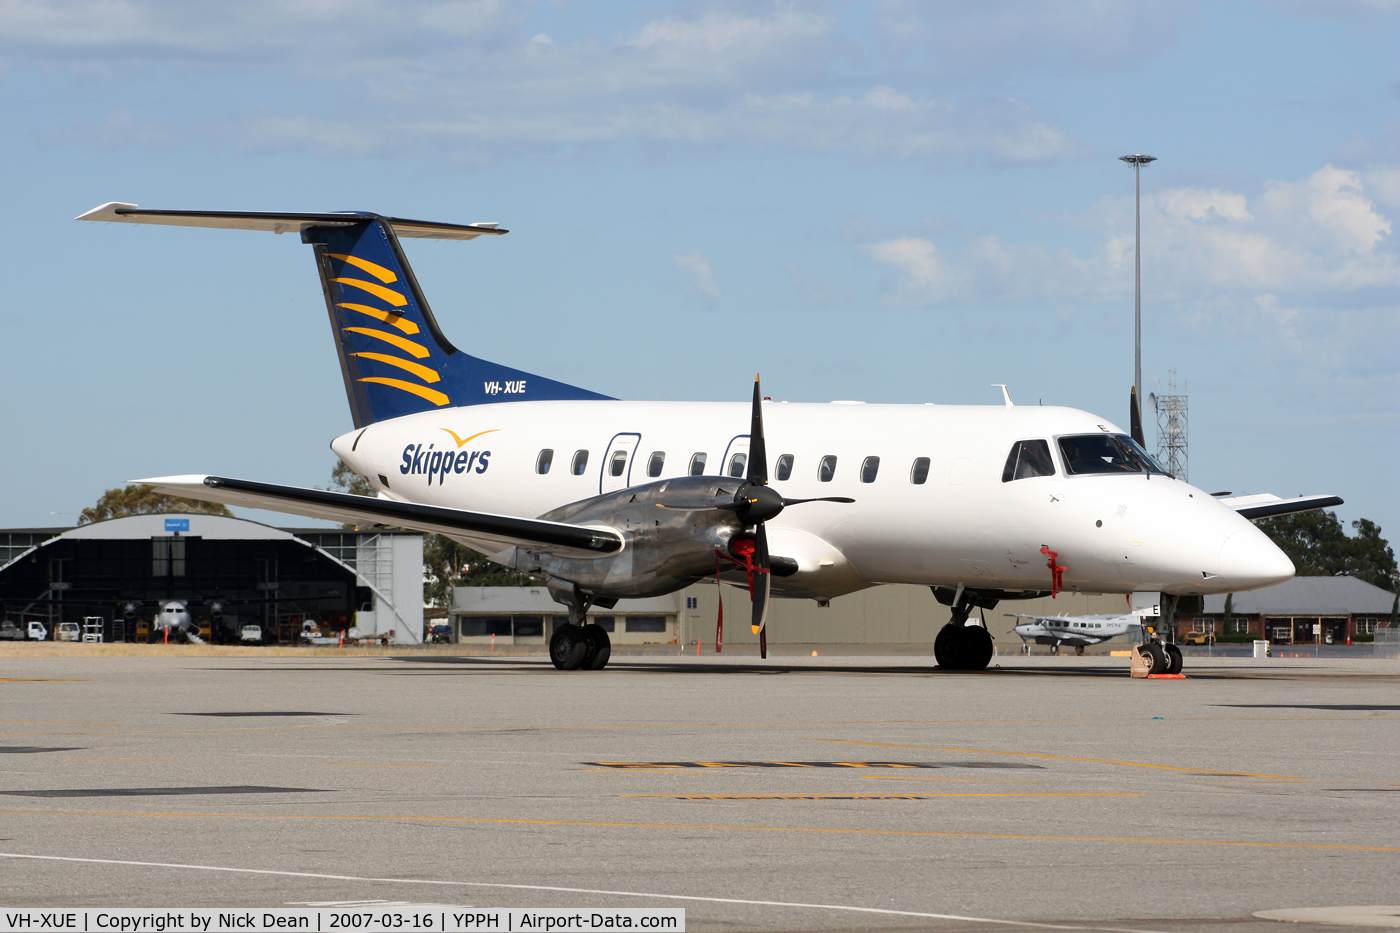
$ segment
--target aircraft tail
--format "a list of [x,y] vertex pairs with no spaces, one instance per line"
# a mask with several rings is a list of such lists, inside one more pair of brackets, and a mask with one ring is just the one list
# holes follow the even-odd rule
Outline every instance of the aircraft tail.
[[84,220],[261,230],[277,233],[300,231],[302,242],[313,245],[355,428],[400,416],[443,408],[509,401],[606,398],[610,397],[474,357],[454,347],[441,331],[419,287],[399,241],[400,236],[462,240],[507,233],[493,224],[459,225],[392,218],[363,212],[319,213],[173,211],[140,209],[135,205],[111,202],[78,217]]

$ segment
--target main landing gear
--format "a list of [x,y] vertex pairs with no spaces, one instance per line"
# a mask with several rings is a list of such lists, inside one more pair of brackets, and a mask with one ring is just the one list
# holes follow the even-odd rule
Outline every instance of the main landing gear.
[[1174,644],[1165,644],[1155,641],[1149,641],[1138,646],[1136,650],[1143,656],[1151,660],[1150,674],[1180,674],[1183,666],[1183,657],[1179,648]]
[[[936,598],[952,607],[952,618],[939,632],[934,641],[934,654],[940,668],[947,670],[979,671],[987,668],[994,654],[993,638],[983,625],[967,624],[971,609],[983,601],[959,587],[950,599],[945,599],[939,588],[933,588]],[[997,601],[991,600],[993,608]]]
[[615,599],[602,600],[583,594],[575,585],[567,588],[550,585],[552,597],[568,607],[569,617],[567,623],[556,626],[549,642],[550,658],[556,668],[562,670],[602,670],[610,659],[611,645],[609,633],[599,625],[588,623],[585,615],[594,603],[609,608],[616,603]]
[[607,631],[597,624],[580,624],[566,623],[556,628],[550,642],[550,657],[555,667],[561,670],[602,670],[610,660],[611,644]]

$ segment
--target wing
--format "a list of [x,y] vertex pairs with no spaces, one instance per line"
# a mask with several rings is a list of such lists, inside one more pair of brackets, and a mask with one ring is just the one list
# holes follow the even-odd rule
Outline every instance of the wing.
[[1287,499],[1266,493],[1253,495],[1223,497],[1216,500],[1231,508],[1244,517],[1251,520],[1317,509],[1328,508],[1344,504],[1344,500],[1336,496],[1321,495],[1298,497]]
[[604,528],[462,510],[318,490],[203,475],[188,475],[132,480],[166,494],[205,501],[276,511],[341,522],[375,523],[428,532],[485,537],[510,545],[539,550],[543,545],[561,556],[605,556],[620,551],[623,543],[620,534]]

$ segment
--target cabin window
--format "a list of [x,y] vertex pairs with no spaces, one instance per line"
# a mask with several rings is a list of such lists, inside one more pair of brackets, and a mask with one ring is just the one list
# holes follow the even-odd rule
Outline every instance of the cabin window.
[[925,457],[921,457],[914,460],[910,474],[910,482],[917,485],[926,483],[928,477],[930,466],[930,458]]
[[837,461],[836,455],[826,455],[820,460],[818,475],[819,481],[824,482],[830,482],[834,477]]
[[692,457],[690,461],[688,474],[692,476],[704,475],[707,459],[707,454],[703,452],[697,452]]
[[860,475],[860,479],[862,483],[873,483],[877,476],[880,463],[880,457],[875,456],[865,458],[862,465]]
[[582,475],[586,472],[589,456],[589,450],[579,450],[574,454],[571,469],[572,475]]
[[554,451],[551,449],[542,449],[537,457],[536,470],[537,474],[547,474],[551,468]]
[[790,478],[792,470],[794,458],[793,454],[782,454],[776,462],[775,475],[775,479],[779,481],[785,481]]
[[647,475],[654,478],[660,476],[665,463],[665,453],[661,451],[656,451],[651,454],[648,462]]
[[623,450],[618,450],[613,453],[610,459],[609,466],[609,474],[614,477],[619,477],[623,476],[627,460],[627,451]]
[[1050,476],[1055,474],[1055,469],[1046,440],[1019,440],[1010,451],[1003,470],[1002,482],[1042,476]]
[[747,455],[741,452],[733,455],[730,460],[727,472],[728,476],[736,478],[744,478],[747,462]]

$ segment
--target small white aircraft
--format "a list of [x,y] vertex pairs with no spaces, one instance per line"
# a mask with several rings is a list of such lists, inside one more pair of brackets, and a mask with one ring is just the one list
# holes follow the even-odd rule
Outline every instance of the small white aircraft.
[[186,641],[195,644],[205,644],[202,638],[185,601],[172,599],[162,602],[159,607],[152,628],[152,639],[168,641],[174,638],[177,642]]
[[1062,645],[1074,648],[1077,655],[1082,655],[1085,648],[1124,634],[1142,632],[1142,617],[1136,614],[1118,615],[1056,616],[1041,616],[1017,613],[1006,616],[1030,620],[1015,625],[1014,630],[1027,650],[1030,643],[1050,646],[1053,653],[1057,653]]
[[[1340,504],[1335,496],[1253,499],[1236,506],[1171,477],[1143,450],[1136,400],[1131,408],[1132,436],[1102,417],[1070,408],[1026,406],[980,406],[773,403],[763,397],[756,379],[751,404],[623,401],[473,357],[450,344],[427,304],[400,245],[401,236],[468,240],[507,233],[493,223],[459,225],[392,218],[364,212],[311,213],[148,210],[114,201],[81,215],[80,220],[296,232],[314,251],[355,428],[330,443],[336,454],[377,490],[377,499],[203,474],[137,480],[167,494],[345,522],[378,523],[448,535],[507,566],[544,578],[570,617],[551,637],[551,659],[560,669],[601,669],[611,653],[607,632],[586,620],[590,607],[610,608],[618,599],[659,596],[716,575],[749,585],[753,630],[765,646],[769,595],[825,600],[881,583],[927,584],[952,615],[935,639],[935,655],[944,669],[984,669],[994,654],[986,627],[967,624],[970,610],[1066,590],[1091,593],[1160,592],[1168,612],[1180,595],[1234,592],[1275,584],[1294,575],[1291,562],[1249,519]],[[1152,641],[1141,647],[1159,673],[1181,663],[1174,646]]]

